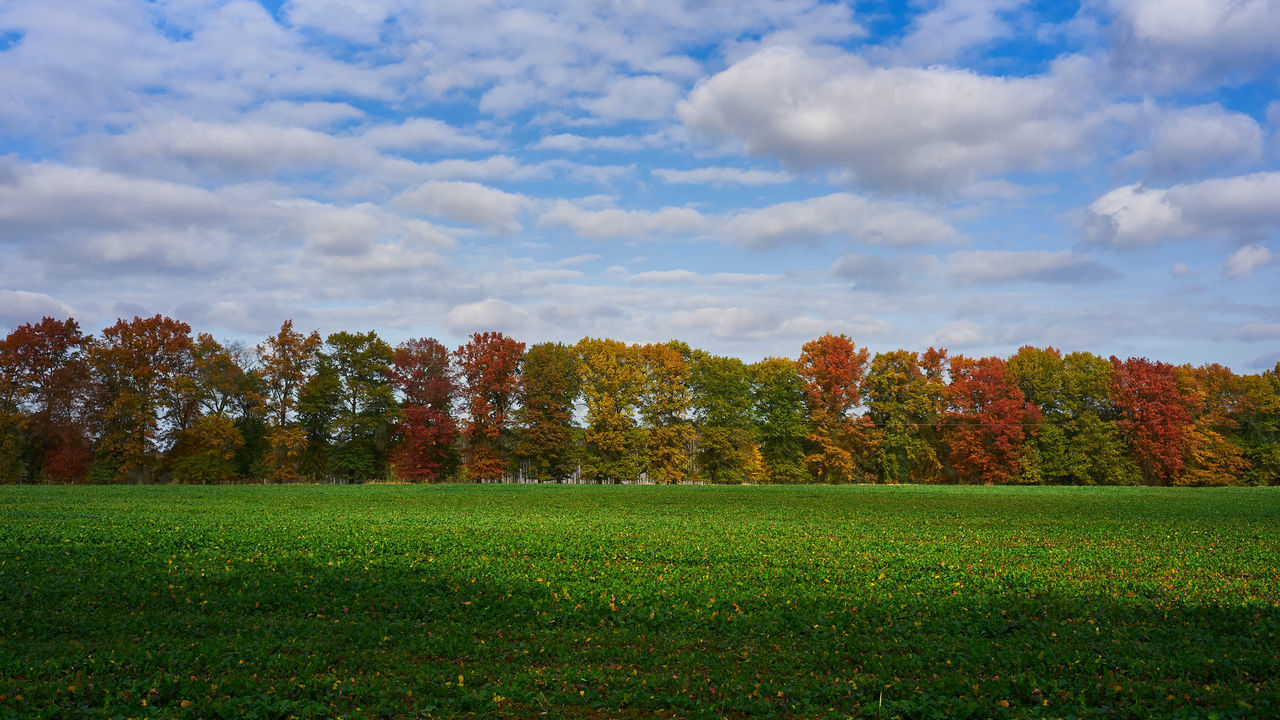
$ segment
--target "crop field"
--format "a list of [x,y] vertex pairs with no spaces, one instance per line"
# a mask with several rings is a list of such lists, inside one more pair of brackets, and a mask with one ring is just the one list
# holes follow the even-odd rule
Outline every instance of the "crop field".
[[0,717],[408,718],[427,717],[769,717],[1280,717],[1280,492],[1273,489],[883,487],[401,486],[0,487]]

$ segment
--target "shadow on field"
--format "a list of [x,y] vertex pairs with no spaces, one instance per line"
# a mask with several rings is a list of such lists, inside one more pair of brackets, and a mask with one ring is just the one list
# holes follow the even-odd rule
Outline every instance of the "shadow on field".
[[990,596],[961,593],[934,598],[873,596],[860,606],[838,601],[821,590],[785,601],[762,597],[752,587],[717,588],[714,599],[692,586],[622,604],[609,589],[571,597],[536,580],[500,581],[432,562],[316,564],[294,556],[277,562],[260,555],[228,562],[161,566],[111,554],[110,548],[81,546],[6,556],[0,568],[0,715],[30,717],[161,715],[183,717],[544,717],[895,717],[1173,717],[1217,712],[1221,717],[1280,717],[1279,609],[1269,602],[1242,603],[1246,609],[1108,597],[1059,597],[1029,587]]

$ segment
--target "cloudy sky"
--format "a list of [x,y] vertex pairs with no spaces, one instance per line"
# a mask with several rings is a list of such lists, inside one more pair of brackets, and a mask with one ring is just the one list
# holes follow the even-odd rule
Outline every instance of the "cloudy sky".
[[429,335],[454,344],[474,330],[499,329],[527,342],[606,336],[629,341],[676,339],[744,359],[797,354],[800,344],[825,332],[844,332],[873,351],[941,345],[966,354],[1007,354],[1024,344],[1255,370],[1280,360],[1280,6],[1276,0],[871,0],[843,3],[812,0],[262,0],[11,0],[0,4],[0,327],[71,313],[93,332],[125,315],[166,313],[222,337],[257,341],[290,317],[305,328],[375,330],[392,341]]

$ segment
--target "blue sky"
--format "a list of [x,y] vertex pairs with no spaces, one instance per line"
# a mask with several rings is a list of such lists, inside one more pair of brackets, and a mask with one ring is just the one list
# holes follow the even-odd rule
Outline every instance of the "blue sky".
[[1008,354],[1024,344],[1258,370],[1280,359],[1280,4],[1271,0],[1093,0],[1081,3],[975,0],[839,3],[796,0],[713,2],[290,0],[280,2],[17,0],[0,5],[0,327],[71,313],[93,332],[119,317],[164,312],[224,338],[258,341],[287,318],[320,331],[375,329],[391,341],[430,335],[455,344],[472,331],[499,329],[527,342],[601,336],[636,342],[672,339],[747,359],[796,354],[803,341],[841,331],[874,351],[939,345],[964,354]]

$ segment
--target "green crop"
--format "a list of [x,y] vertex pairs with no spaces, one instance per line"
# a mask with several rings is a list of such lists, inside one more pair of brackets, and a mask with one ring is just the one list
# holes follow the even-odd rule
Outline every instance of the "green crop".
[[487,486],[5,487],[0,493],[0,717],[189,717],[193,718],[448,717],[929,718],[958,717],[1277,717],[1280,706],[1280,491],[1263,488],[1203,490],[1148,488]]

